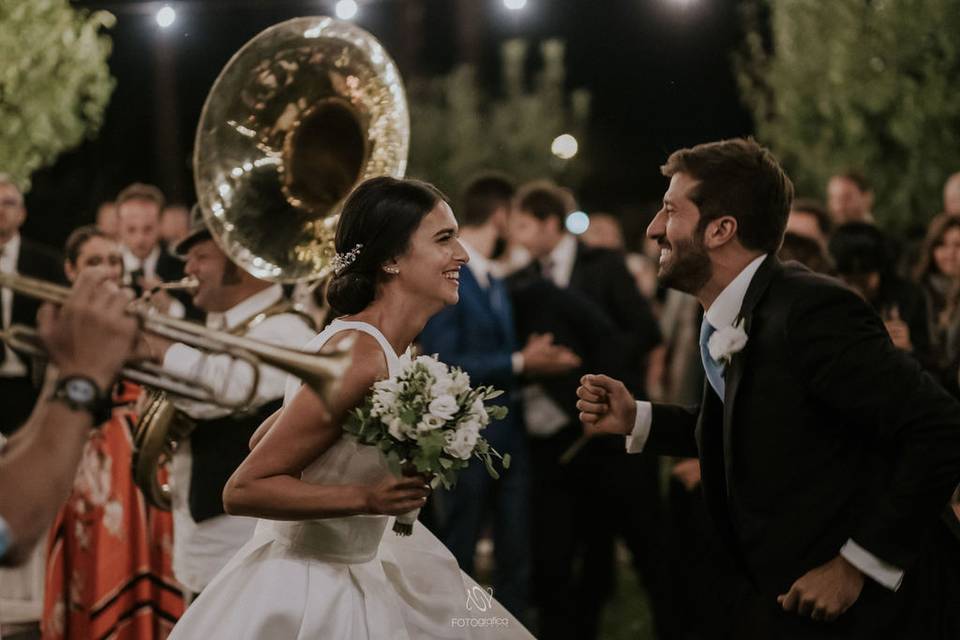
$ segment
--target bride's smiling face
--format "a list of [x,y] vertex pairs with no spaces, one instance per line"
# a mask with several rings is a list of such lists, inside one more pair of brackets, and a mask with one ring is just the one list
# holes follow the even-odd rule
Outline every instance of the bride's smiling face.
[[[452,211],[446,202],[440,201],[424,218],[412,235],[406,252],[384,266],[389,282],[394,282],[407,293],[423,299],[427,303],[438,303],[438,309],[445,305],[456,304],[459,299],[459,269],[468,262],[468,257],[458,238],[458,226]],[[398,272],[391,275],[390,270]]]

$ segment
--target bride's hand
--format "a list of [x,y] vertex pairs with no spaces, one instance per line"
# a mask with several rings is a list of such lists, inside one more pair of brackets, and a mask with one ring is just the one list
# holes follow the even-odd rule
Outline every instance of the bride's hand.
[[369,513],[380,515],[399,515],[424,506],[431,489],[423,476],[418,475],[398,478],[389,475],[379,482],[367,487],[367,505]]

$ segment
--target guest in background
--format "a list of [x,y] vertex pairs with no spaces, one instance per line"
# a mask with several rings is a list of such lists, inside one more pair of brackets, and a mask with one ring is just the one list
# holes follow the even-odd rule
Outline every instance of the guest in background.
[[119,234],[118,225],[119,227],[116,205],[114,201],[105,201],[98,207],[95,220],[95,226],[107,236],[113,239],[117,239]]
[[854,170],[848,170],[843,172],[835,174],[829,179],[827,187],[828,202],[828,210],[835,226],[856,222],[874,224],[872,209],[874,202],[874,194],[868,181],[862,173]]
[[190,212],[188,208],[181,204],[172,204],[163,208],[160,217],[160,236],[162,244],[168,250],[189,234],[190,226]]
[[[511,289],[519,290],[528,281],[545,278],[559,288],[572,290],[589,301],[610,320],[615,331],[607,339],[621,347],[620,355],[629,365],[628,386],[644,396],[646,361],[650,353],[661,341],[660,331],[649,304],[640,293],[620,253],[606,249],[587,247],[565,230],[564,221],[572,206],[567,195],[550,182],[533,182],[521,188],[513,202],[510,227],[512,239],[526,248],[534,260],[529,266],[511,276]],[[591,499],[576,504],[579,522],[588,523],[581,532],[581,582],[577,593],[576,628],[565,630],[583,639],[595,636],[601,612],[613,589],[614,538],[620,536],[628,547],[635,567],[644,580],[654,601],[655,614],[660,614],[666,605],[661,600],[662,542],[660,538],[658,464],[654,458],[626,457],[616,444],[604,439],[595,439],[585,446],[576,457],[576,464],[592,468],[594,473],[583,473],[593,481],[583,492],[592,492]],[[569,612],[551,611],[547,615],[561,618]],[[628,488],[634,499],[624,499]]]
[[958,295],[960,291],[960,217],[941,214],[930,222],[919,261],[914,272],[914,281],[922,288],[926,299],[932,351],[936,358],[942,381],[949,390],[959,393],[955,373],[960,361],[960,316],[958,312]]
[[828,239],[832,230],[832,225],[830,216],[820,203],[811,199],[798,199],[793,202],[788,218],[786,232],[796,235],[809,238],[817,242],[825,252],[827,245]]
[[829,256],[826,252],[824,246],[811,237],[794,233],[787,231],[784,236],[783,242],[778,253],[778,258],[782,261],[797,261],[806,266],[813,271],[825,274],[832,274],[833,267]]
[[[90,432],[69,498],[54,522],[47,544],[46,573],[42,630],[44,640],[75,638],[110,638],[137,640],[165,637],[184,610],[181,588],[172,575],[173,523],[171,513],[148,506],[132,479],[133,432],[137,418],[132,408],[141,392],[140,386],[122,380],[113,387],[111,418]],[[95,266],[107,270],[107,282],[121,285],[123,264],[119,244],[93,225],[76,229],[66,241],[64,270],[70,282],[76,282],[81,273]]]
[[897,348],[912,353],[923,365],[934,367],[930,346],[927,306],[922,291],[914,284],[898,276],[893,269],[894,261],[890,259],[889,242],[885,234],[872,224],[860,222],[843,225],[835,230],[829,244],[830,251],[838,277],[873,306],[882,318],[893,343]]
[[[165,250],[161,242],[160,231],[160,214],[164,207],[165,201],[162,192],[155,186],[135,182],[120,192],[116,199],[119,238],[124,262],[125,284],[133,289],[138,297],[145,291],[149,291],[159,283],[180,280],[184,276],[183,263]],[[151,303],[162,312],[181,319],[187,314],[184,301],[161,290],[151,297]]]
[[588,246],[593,247],[605,248],[621,252],[625,251],[625,242],[622,228],[618,219],[609,213],[598,212],[589,215],[589,225],[587,229],[580,237],[581,242]]
[[[63,281],[62,264],[53,252],[22,237],[19,231],[27,216],[22,193],[11,177],[0,173],[0,273],[18,274],[55,282]],[[36,402],[43,373],[37,363],[9,348],[0,340],[0,396],[3,400],[3,410],[0,414],[0,434],[9,436],[27,419]],[[0,327],[7,329],[14,324],[35,326],[37,312],[40,304],[37,300],[16,293],[3,287],[0,291]]]
[[945,183],[943,191],[943,201],[944,213],[953,216],[960,216],[960,172],[956,172],[949,177]]
[[457,212],[460,224],[460,242],[470,259],[460,273],[460,302],[439,312],[426,324],[419,341],[424,353],[437,353],[442,361],[466,370],[473,384],[492,385],[508,392],[500,401],[511,409],[506,418],[490,424],[483,434],[494,448],[511,456],[512,462],[499,481],[493,481],[477,459],[461,472],[456,487],[450,492],[436,491],[435,501],[440,508],[438,535],[466,573],[474,575],[474,556],[481,531],[486,524],[488,511],[492,511],[495,567],[494,590],[501,603],[522,621],[527,618],[530,574],[529,475],[526,444],[515,376],[565,373],[578,365],[580,360],[570,350],[553,344],[552,336],[532,335],[521,350],[515,333],[513,311],[505,284],[490,272],[489,261],[506,228],[513,186],[507,178],[493,174],[475,178],[464,190]]

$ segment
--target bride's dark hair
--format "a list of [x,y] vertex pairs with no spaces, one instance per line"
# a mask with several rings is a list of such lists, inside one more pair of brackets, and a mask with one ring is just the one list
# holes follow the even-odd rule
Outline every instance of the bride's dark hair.
[[374,299],[378,282],[386,276],[381,267],[386,262],[403,254],[407,249],[412,235],[422,220],[440,201],[449,202],[445,195],[432,185],[418,180],[379,177],[368,180],[357,186],[344,203],[335,235],[335,249],[341,257],[354,250],[358,244],[362,245],[353,261],[333,277],[328,285],[326,294],[328,303],[338,315],[354,314],[368,306]]

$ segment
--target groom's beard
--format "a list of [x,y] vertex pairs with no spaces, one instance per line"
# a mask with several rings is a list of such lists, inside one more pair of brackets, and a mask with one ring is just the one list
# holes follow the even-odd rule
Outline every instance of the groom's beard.
[[674,242],[666,264],[661,266],[658,275],[658,281],[663,286],[694,295],[700,291],[712,277],[712,264],[708,254],[702,243],[698,239]]

